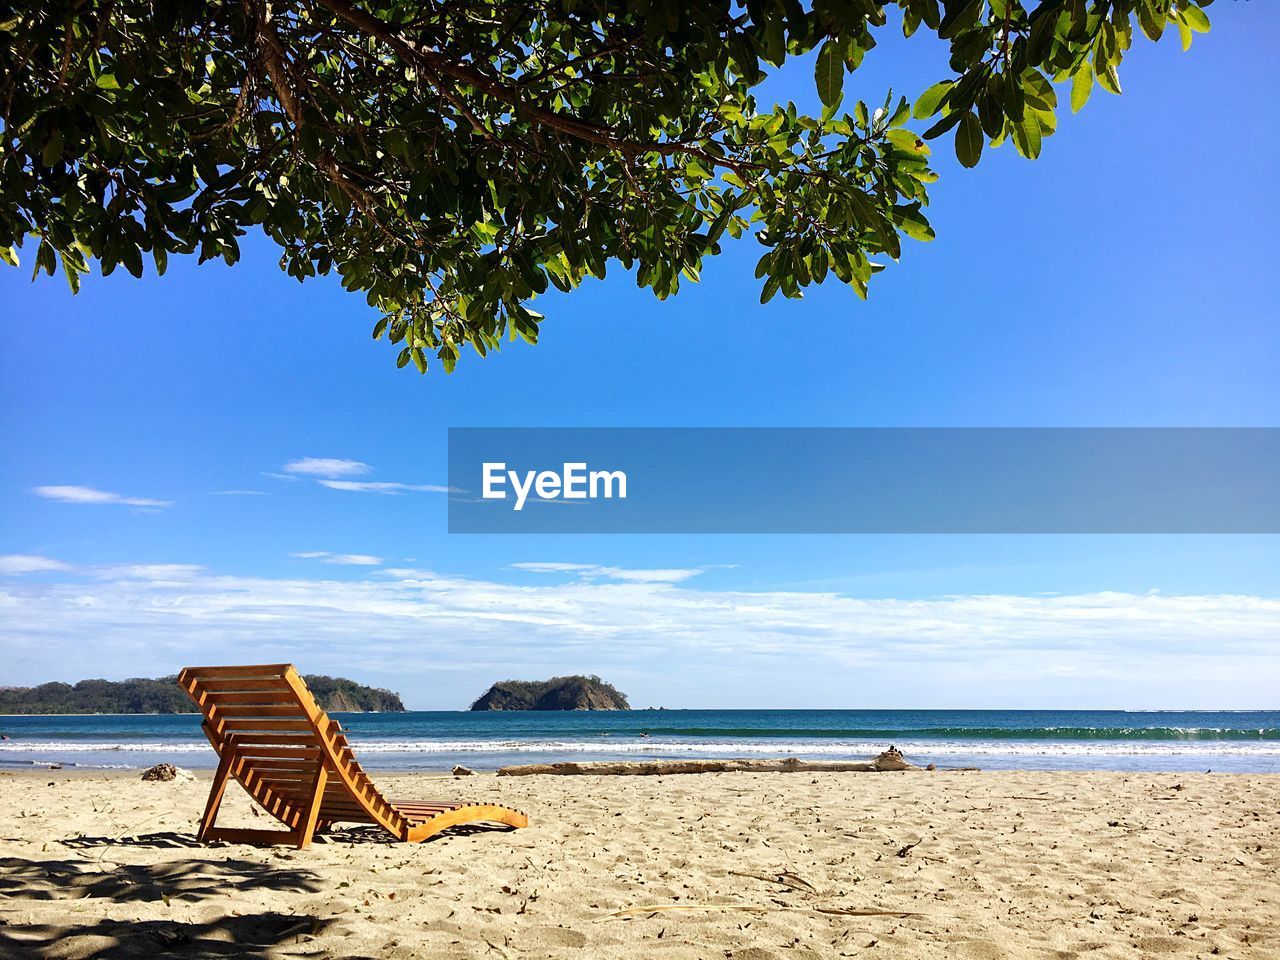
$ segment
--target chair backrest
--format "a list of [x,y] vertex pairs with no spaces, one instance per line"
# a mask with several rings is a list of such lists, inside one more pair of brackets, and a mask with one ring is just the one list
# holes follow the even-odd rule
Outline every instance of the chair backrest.
[[220,757],[232,757],[229,772],[262,807],[292,828],[304,817],[321,767],[327,774],[319,820],[377,823],[398,834],[408,829],[403,819],[381,795],[359,765],[339,725],[325,714],[291,664],[189,667],[179,672],[178,681],[204,715],[203,730]]

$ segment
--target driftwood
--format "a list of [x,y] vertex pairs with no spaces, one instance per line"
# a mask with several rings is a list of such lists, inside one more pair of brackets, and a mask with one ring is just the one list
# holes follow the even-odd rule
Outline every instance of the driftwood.
[[498,769],[498,776],[562,775],[660,775],[729,772],[864,772],[919,771],[925,769],[906,762],[901,752],[891,747],[871,761],[805,761],[790,757],[782,759],[711,759],[571,762],[509,766]]

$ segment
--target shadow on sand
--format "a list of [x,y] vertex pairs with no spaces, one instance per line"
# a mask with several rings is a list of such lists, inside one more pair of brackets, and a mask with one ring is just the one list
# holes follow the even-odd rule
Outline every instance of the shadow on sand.
[[[136,848],[161,849],[224,849],[238,845],[221,841],[201,842],[193,834],[179,833],[169,831],[122,837],[104,837],[84,836],[58,841],[62,845],[71,849]],[[318,845],[331,844],[371,844],[391,846],[401,843],[380,827],[370,826],[350,826],[330,829],[315,835],[313,842]],[[483,834],[512,832],[515,828],[502,824],[480,823],[467,823],[454,826],[424,841],[430,843]],[[287,839],[282,832],[280,847],[288,847]],[[270,846],[268,843],[254,846]]]
[[295,952],[306,953],[309,939],[322,933],[335,921],[321,917],[267,912],[218,917],[202,922],[159,920],[126,921],[107,919],[76,923],[17,923],[11,914],[26,901],[105,899],[113,903],[173,902],[215,902],[229,891],[266,890],[319,894],[324,888],[321,877],[309,870],[260,864],[243,860],[214,861],[182,860],[150,865],[113,865],[103,868],[90,863],[54,859],[36,860],[8,857],[0,860],[0,957],[85,959],[90,958],[130,958],[150,956],[267,958]]
[[323,932],[333,921],[309,916],[268,913],[227,916],[204,924],[161,920],[131,921],[100,920],[96,923],[73,925],[0,925],[0,956],[37,960],[129,960],[150,956],[196,958],[241,958],[253,960],[310,954],[309,939]]
[[177,860],[155,864],[95,864],[82,861],[54,860],[28,860],[7,856],[0,859],[0,895],[10,899],[51,900],[107,899],[117,902],[139,902],[180,900],[195,901],[217,896],[231,889],[242,891],[258,889],[302,893],[318,893],[325,889],[321,878],[312,871],[288,867],[282,868],[244,860]]

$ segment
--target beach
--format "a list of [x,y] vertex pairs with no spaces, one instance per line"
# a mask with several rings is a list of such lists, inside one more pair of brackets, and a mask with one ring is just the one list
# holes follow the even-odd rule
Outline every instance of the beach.
[[[395,844],[362,829],[339,830],[304,850],[196,843],[193,830],[208,791],[208,773],[191,782],[142,783],[137,771],[40,770],[0,774],[0,955],[7,957],[185,956],[288,957],[659,957],[746,960],[808,956],[1035,958],[1184,956],[1280,957],[1280,775],[1011,771],[910,773],[714,774],[657,777],[384,775],[377,778],[391,796],[484,799],[519,807],[531,817],[527,829],[460,828],[422,845]],[[219,823],[268,826],[235,787],[224,805]]]

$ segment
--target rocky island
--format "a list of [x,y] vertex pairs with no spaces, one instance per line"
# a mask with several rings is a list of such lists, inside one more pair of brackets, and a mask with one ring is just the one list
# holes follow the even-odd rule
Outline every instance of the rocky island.
[[568,676],[542,681],[507,680],[496,683],[471,705],[471,711],[515,710],[520,711],[585,710],[629,710],[630,707],[624,694],[597,676]]
[[[159,678],[138,678],[119,681],[92,679],[72,684],[53,682],[31,687],[0,687],[0,714],[182,714],[196,712],[192,702],[176,682],[176,676]],[[348,679],[317,675],[302,677],[322,709],[332,712],[403,712],[405,708],[398,694],[388,690],[366,686]]]

